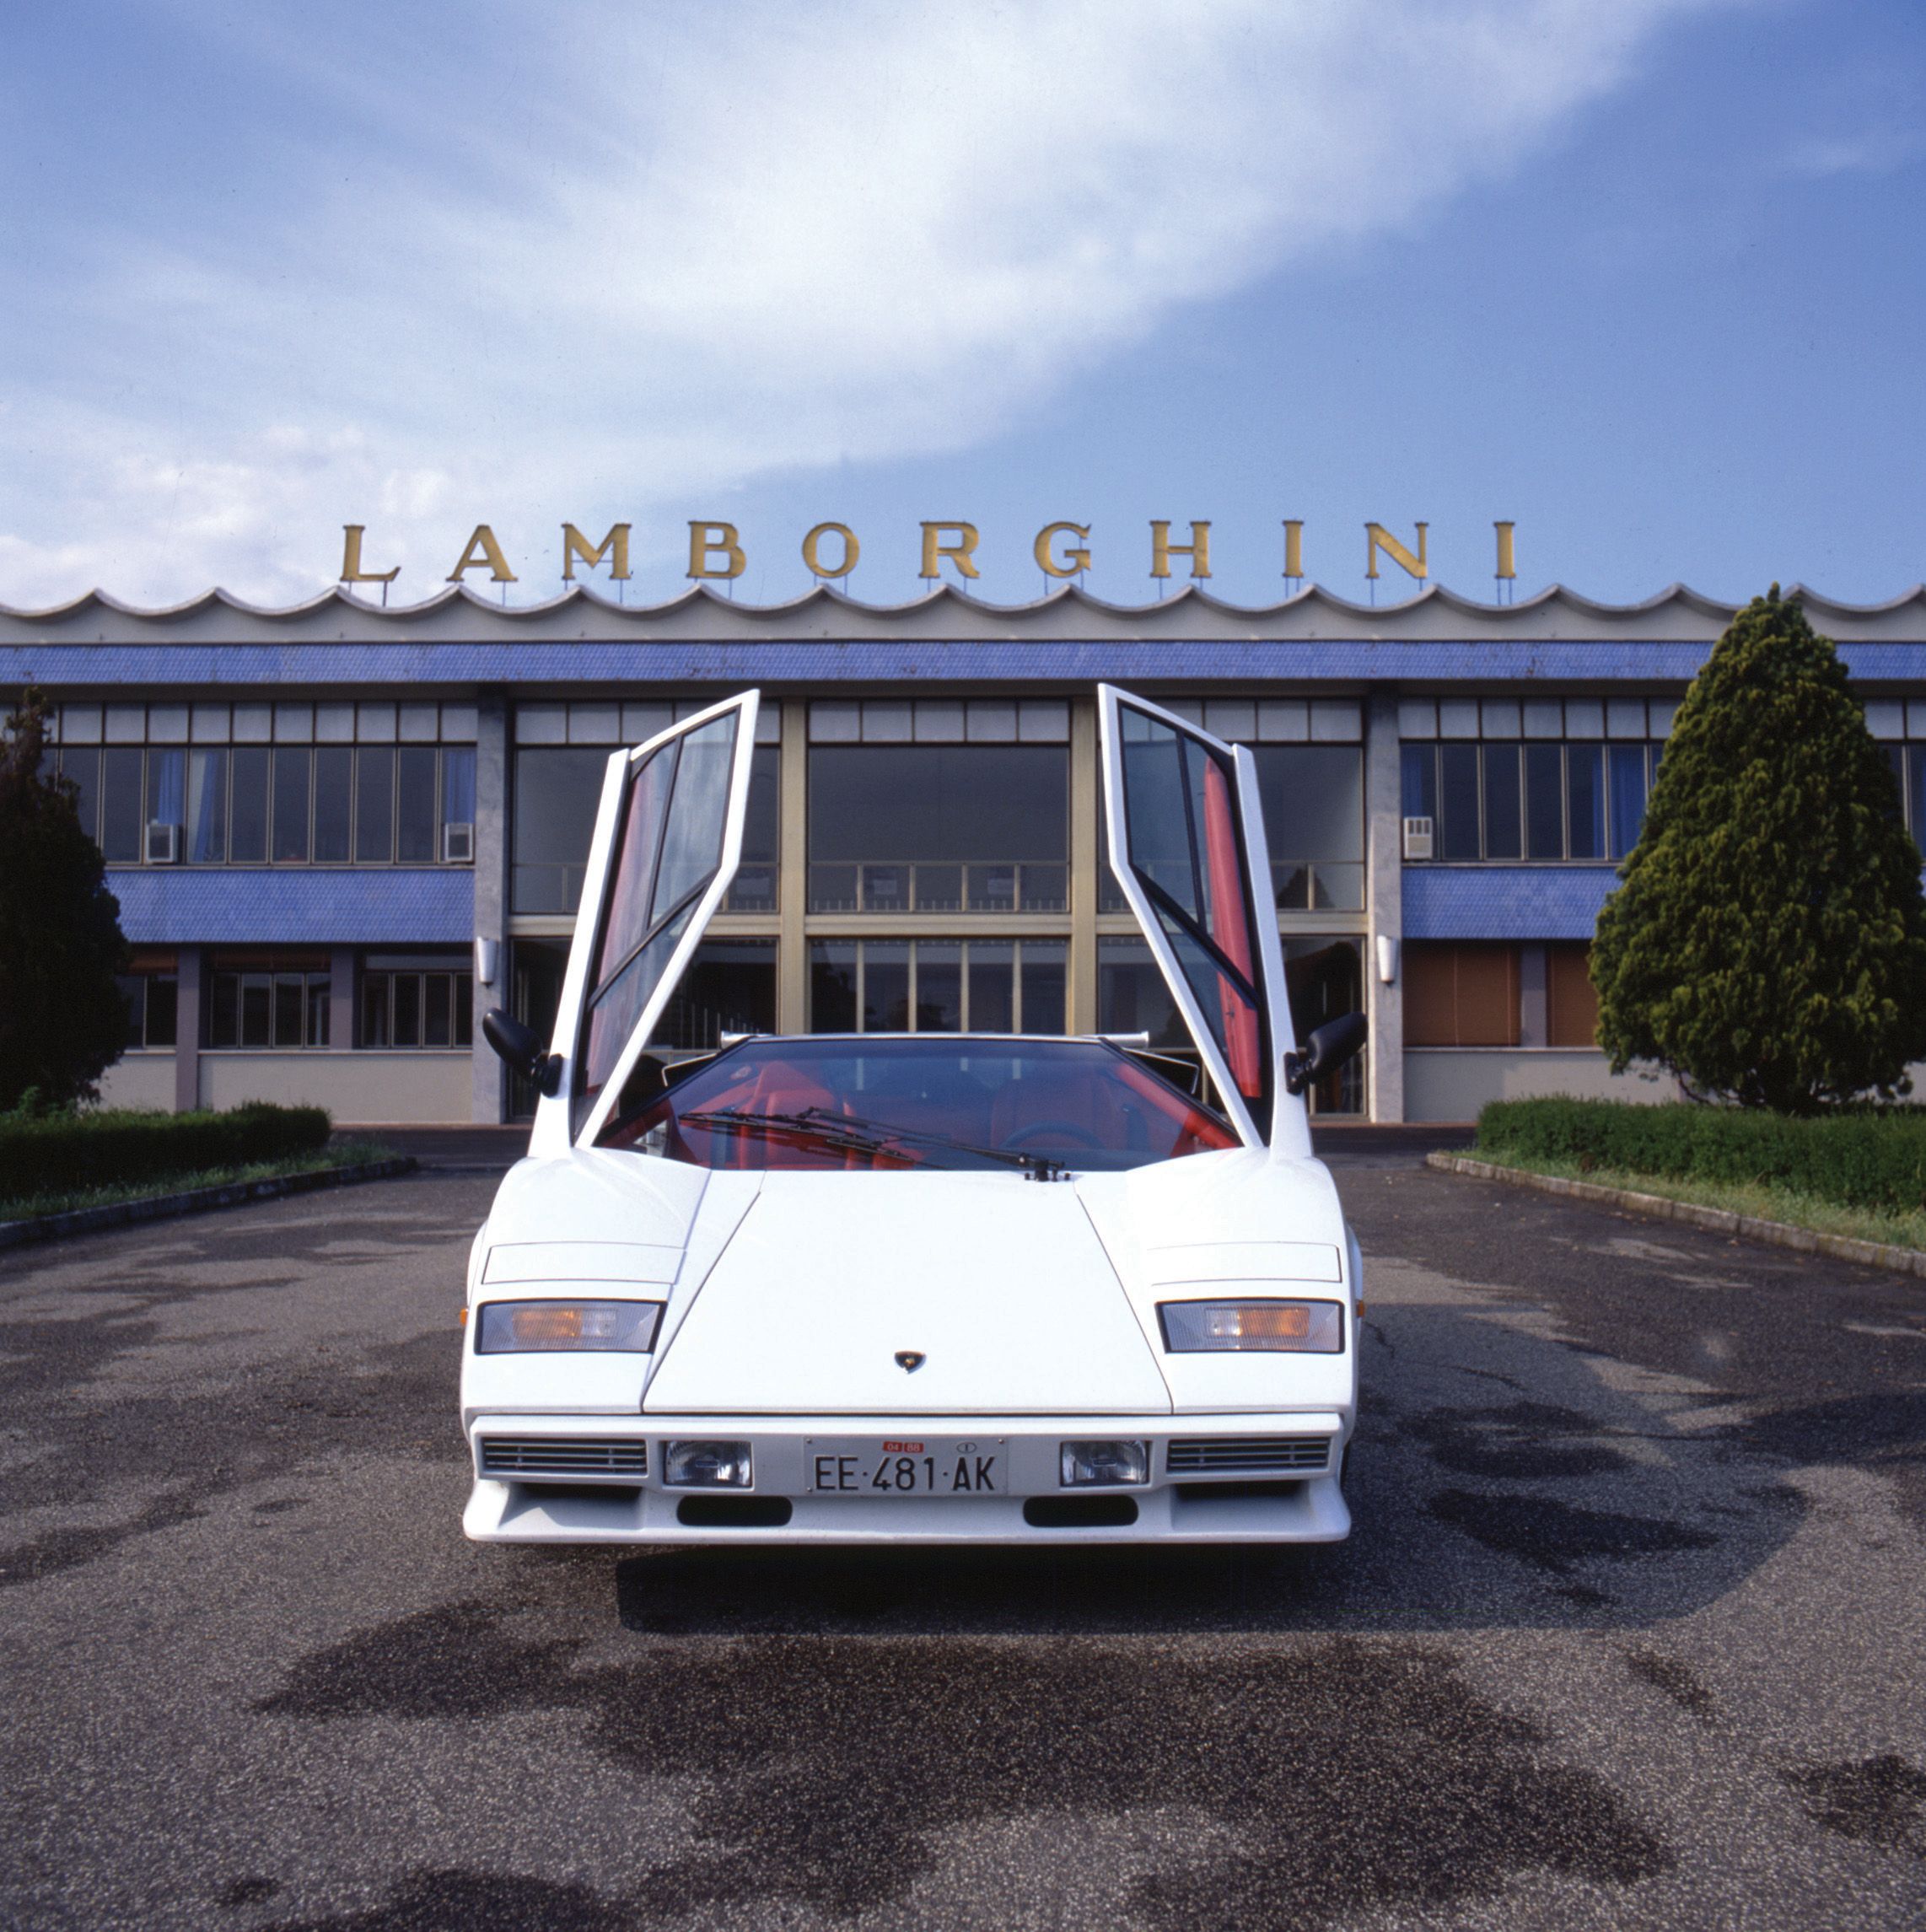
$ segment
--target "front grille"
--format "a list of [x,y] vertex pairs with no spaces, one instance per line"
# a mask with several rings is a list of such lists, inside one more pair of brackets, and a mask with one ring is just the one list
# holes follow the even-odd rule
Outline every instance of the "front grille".
[[480,1469],[484,1475],[508,1477],[540,1474],[573,1477],[603,1474],[638,1477],[647,1474],[647,1444],[643,1439],[616,1438],[517,1436],[482,1439]]
[[1331,1439],[1324,1436],[1224,1436],[1174,1440],[1168,1445],[1167,1468],[1170,1473],[1228,1472],[1322,1472],[1328,1466]]

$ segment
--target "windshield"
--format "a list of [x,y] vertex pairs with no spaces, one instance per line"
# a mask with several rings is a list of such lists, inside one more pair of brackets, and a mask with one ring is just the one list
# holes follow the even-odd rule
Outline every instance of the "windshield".
[[1008,1167],[1043,1176],[1058,1170],[1117,1170],[1241,1144],[1224,1122],[1115,1047],[1097,1041],[905,1036],[748,1040],[663,1091],[661,1068],[634,1083],[598,1140],[601,1146],[628,1148],[709,1167],[878,1171]]

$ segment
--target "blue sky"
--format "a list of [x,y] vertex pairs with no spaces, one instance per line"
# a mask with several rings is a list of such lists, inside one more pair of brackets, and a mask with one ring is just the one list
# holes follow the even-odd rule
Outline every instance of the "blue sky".
[[401,564],[397,601],[438,590],[476,522],[495,529],[528,602],[558,589],[560,524],[633,524],[634,601],[683,588],[689,518],[734,521],[750,559],[738,595],[771,602],[808,588],[799,540],[818,520],[848,522],[864,546],[850,589],[874,602],[916,595],[919,519],[966,516],[981,528],[982,595],[1036,595],[1032,535],[1060,517],[1092,525],[1090,589],[1124,603],[1150,597],[1149,519],[1211,519],[1214,592],[1245,604],[1281,594],[1281,519],[1301,517],[1310,578],[1364,597],[1364,521],[1429,525],[1433,577],[1474,596],[1490,592],[1493,519],[1516,520],[1520,594],[1554,580],[1611,600],[1645,597],[1676,579],[1735,600],[1780,578],[1854,601],[1891,597],[1926,573],[1926,11],[1914,0],[1104,0],[932,5],[111,4],[73,0],[13,17],[0,87],[0,603],[38,607],[99,586],[137,604],[177,601],[214,584],[272,603],[320,590],[339,568],[342,523],[366,524],[369,564]]

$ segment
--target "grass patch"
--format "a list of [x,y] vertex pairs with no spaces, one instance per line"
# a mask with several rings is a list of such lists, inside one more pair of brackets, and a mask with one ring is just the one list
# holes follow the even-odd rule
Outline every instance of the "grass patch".
[[335,1169],[391,1157],[394,1150],[373,1140],[334,1143],[320,1150],[280,1160],[199,1169],[112,1184],[0,1197],[0,1222],[20,1220],[205,1188]]
[[1471,1157],[1493,1165],[1638,1192],[1798,1226],[1820,1233],[1907,1248],[1926,1250],[1926,1209],[1886,1212],[1841,1205],[1800,1190],[1760,1182],[1726,1181],[1654,1175],[1550,1155],[1525,1156],[1480,1147],[1468,1150]]

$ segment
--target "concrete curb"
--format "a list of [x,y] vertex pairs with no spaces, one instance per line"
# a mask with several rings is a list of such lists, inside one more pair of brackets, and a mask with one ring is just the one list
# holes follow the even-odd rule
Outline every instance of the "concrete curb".
[[153,1197],[0,1224],[0,1250],[24,1246],[121,1226],[179,1217],[352,1184],[396,1176],[416,1171],[419,1163],[412,1154]]
[[1601,1204],[1747,1240],[1804,1251],[1917,1277],[1926,1277],[1926,1251],[1858,1240],[1654,1195],[1508,1167],[1464,1156],[1434,1152],[1426,1156],[1426,1165],[1434,1169]]

